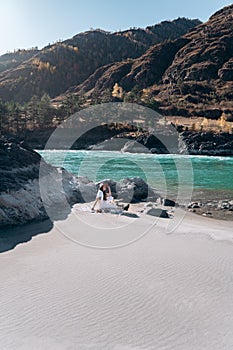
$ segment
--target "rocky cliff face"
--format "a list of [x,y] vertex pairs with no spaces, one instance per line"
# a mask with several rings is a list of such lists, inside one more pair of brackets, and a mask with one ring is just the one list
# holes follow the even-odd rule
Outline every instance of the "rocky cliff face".
[[[11,225],[22,224],[34,220],[39,220],[47,218],[46,205],[50,207],[54,206],[55,210],[61,209],[61,213],[57,213],[57,219],[69,214],[62,211],[62,205],[64,197],[61,193],[57,193],[56,188],[56,182],[60,181],[62,173],[62,183],[65,196],[67,200],[70,204],[83,201],[80,188],[83,184],[84,179],[78,179],[74,176],[63,169],[53,167],[43,161],[39,154],[30,149],[22,143],[20,144],[1,136],[0,141],[0,153],[1,157],[0,170],[0,227]],[[42,203],[39,180],[39,176],[44,177],[45,181],[49,181],[47,184],[46,202]],[[86,191],[90,190],[86,195],[95,194],[95,188],[94,184],[88,185],[90,181],[86,181]],[[41,164],[43,165],[43,173],[39,173]]]
[[189,42],[181,48],[163,78],[163,82],[168,80],[171,83],[176,83],[178,79],[185,81],[201,81],[213,79],[219,79],[219,70],[232,58],[233,48],[233,31],[232,20],[233,6],[229,6],[218,12],[211,17],[208,22],[197,27],[196,29],[185,35]]
[[221,133],[217,134],[209,132],[194,132],[191,131],[187,132],[182,132],[179,137],[179,149],[180,153],[187,153],[193,155],[200,155],[221,156],[233,156],[233,135],[228,133]]

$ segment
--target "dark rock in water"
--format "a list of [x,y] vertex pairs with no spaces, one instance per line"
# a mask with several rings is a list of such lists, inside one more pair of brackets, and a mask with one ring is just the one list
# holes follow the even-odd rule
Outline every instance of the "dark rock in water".
[[118,190],[117,195],[119,199],[120,197],[123,201],[131,203],[135,203],[148,200],[148,198],[151,200],[156,200],[159,196],[143,179],[139,178],[126,178],[118,183]]
[[132,203],[139,202],[143,200],[146,200],[148,196],[148,184],[146,184],[144,180],[140,178],[126,178],[119,183],[118,198],[122,198],[124,200],[123,201]]
[[108,183],[111,189],[112,195],[114,198],[121,199],[123,202],[128,203],[135,203],[150,200],[156,201],[160,196],[156,193],[154,189],[149,186],[143,179],[135,177],[136,178],[126,178],[118,182],[109,179],[105,179],[100,182],[96,183],[96,186],[99,187],[100,183]]
[[146,213],[148,215],[154,216],[157,217],[165,218],[169,218],[169,215],[167,211],[163,209],[159,208],[153,208],[149,209]]

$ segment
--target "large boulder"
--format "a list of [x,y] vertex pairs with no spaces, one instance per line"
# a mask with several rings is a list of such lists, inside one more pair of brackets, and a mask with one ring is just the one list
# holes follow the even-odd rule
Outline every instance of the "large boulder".
[[[31,149],[23,143],[16,142],[12,139],[0,137],[0,154],[1,158],[0,169],[0,227],[11,225],[17,225],[26,223],[33,220],[40,220],[48,218],[47,209],[53,207],[57,219],[65,218],[68,214],[66,205],[66,210],[64,213],[64,199],[71,205],[77,202],[82,202],[93,199],[95,195],[95,185],[89,181],[89,183],[83,178],[77,178],[72,174],[61,168],[54,167],[46,163],[39,154]],[[62,178],[62,191],[58,191],[57,188]],[[43,202],[40,196],[43,191]],[[85,198],[83,198],[83,193],[85,193]]]

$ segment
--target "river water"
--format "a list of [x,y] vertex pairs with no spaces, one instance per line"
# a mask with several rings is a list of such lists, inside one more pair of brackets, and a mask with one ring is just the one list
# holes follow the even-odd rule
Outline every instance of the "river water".
[[74,174],[80,176],[87,176],[90,180],[97,181],[109,178],[115,180],[120,180],[127,177],[141,177],[152,186],[162,193],[168,193],[176,198],[179,191],[184,196],[189,197],[192,191],[192,198],[223,199],[221,198],[233,199],[233,157],[218,157],[177,155],[135,154],[117,152],[99,151],[81,151],[71,150],[67,151],[59,150],[47,150],[45,151],[38,151],[44,158],[49,163],[55,166],[63,167]]

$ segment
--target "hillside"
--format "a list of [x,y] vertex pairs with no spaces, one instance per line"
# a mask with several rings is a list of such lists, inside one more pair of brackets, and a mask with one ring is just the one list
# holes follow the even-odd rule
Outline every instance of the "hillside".
[[14,52],[8,53],[5,54],[0,56],[0,72],[3,72],[9,69],[11,69],[15,68],[21,64],[23,62],[31,58],[37,54],[38,53],[38,49],[37,48],[33,48],[28,50],[21,49],[23,50],[18,50]]
[[167,116],[184,117],[205,117],[218,120],[224,111],[228,118],[232,120],[233,76],[233,4],[217,12],[207,22],[196,27],[188,33],[175,40],[168,40],[151,47],[140,57],[135,59],[102,67],[75,89],[76,93],[86,94],[90,98],[95,95],[104,96],[107,91],[112,91],[116,83],[123,89],[124,100],[145,101],[149,96],[156,102],[160,112]]
[[40,97],[45,93],[53,97],[65,92],[70,87],[81,84],[83,82],[100,67],[129,59],[134,59],[140,57],[150,46],[168,39],[170,40],[188,32],[192,28],[201,23],[199,20],[190,20],[181,18],[171,22],[165,21],[158,25],[152,26],[145,29],[134,29],[122,32],[110,33],[100,30],[94,30],[78,34],[72,38],[46,47],[41,50],[34,52],[26,52],[23,54],[9,54],[0,56],[0,89],[0,97],[6,101],[12,100],[22,103],[29,101],[34,94]]

